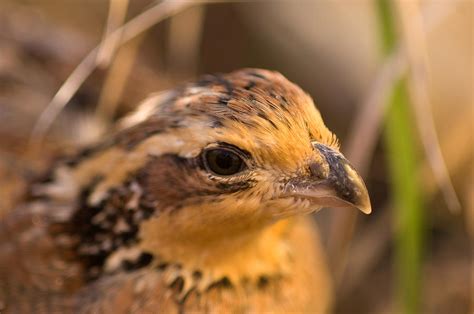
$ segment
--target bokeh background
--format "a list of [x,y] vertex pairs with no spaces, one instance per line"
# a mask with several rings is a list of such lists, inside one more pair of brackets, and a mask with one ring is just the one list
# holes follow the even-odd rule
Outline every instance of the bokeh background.
[[[347,211],[326,209],[315,215],[325,242],[336,285],[335,313],[473,313],[473,293],[472,239],[474,235],[473,92],[474,2],[467,0],[408,0],[231,1],[67,0],[1,0],[0,5],[0,213],[8,211],[20,196],[28,179],[39,173],[59,154],[76,150],[105,133],[112,123],[136,106],[149,93],[166,89],[209,72],[225,72],[244,67],[268,68],[281,72],[312,95],[327,124],[341,139],[343,151],[365,177],[372,200],[373,213],[369,216]],[[54,97],[62,85],[62,93]]]

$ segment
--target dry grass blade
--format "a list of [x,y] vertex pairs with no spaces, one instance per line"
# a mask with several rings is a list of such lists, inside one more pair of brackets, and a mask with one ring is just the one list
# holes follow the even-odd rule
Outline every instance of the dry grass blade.
[[196,74],[199,56],[199,47],[201,43],[202,33],[204,24],[205,6],[195,6],[195,7],[171,18],[169,26],[168,57],[169,68],[175,74],[186,75],[186,76],[190,75],[194,76]]
[[98,65],[108,65],[115,54],[116,50],[119,45],[120,36],[115,37],[113,41],[109,41],[105,40],[110,34],[124,24],[126,16],[129,0],[109,0],[109,8],[106,26],[102,41],[102,43],[99,48],[96,61]]
[[[120,38],[118,37],[114,42],[109,41],[110,45],[100,45],[96,61],[98,66],[108,66],[115,55],[115,61],[108,71],[100,96],[96,109],[95,117],[102,130],[106,129],[111,121],[122,93],[129,74],[131,70],[135,56],[140,45],[141,40],[132,41],[132,44],[126,45],[118,52]],[[123,25],[125,21],[129,0],[109,0],[110,6],[106,29],[102,43],[106,43],[105,38],[118,28]]]
[[113,63],[108,71],[100,96],[96,109],[95,117],[100,126],[101,125],[103,130],[106,130],[109,125],[112,121],[118,105],[121,98],[130,73],[132,70],[136,54],[137,54],[141,43],[144,36],[139,36],[128,44],[119,49]]
[[418,129],[421,135],[421,139],[424,147],[426,157],[429,163],[450,210],[458,212],[460,209],[460,202],[457,196],[452,183],[441,151],[431,108],[428,91],[428,82],[429,78],[428,67],[428,57],[426,47],[426,38],[421,19],[417,1],[410,1],[408,2],[396,2],[401,23],[402,33],[406,48],[406,53],[409,65],[409,89],[415,114]]
[[[390,57],[383,66],[378,75],[369,94],[367,95],[366,100],[356,116],[352,130],[349,134],[348,144],[344,152],[358,170],[362,176],[366,176],[371,157],[373,153],[380,132],[381,122],[387,108],[388,103],[386,100],[389,96],[393,83],[399,79],[406,69],[406,61],[403,53],[397,52]],[[340,278],[343,273],[345,260],[344,255],[346,251],[353,234],[356,222],[357,212],[353,211],[349,211],[342,213],[338,213],[334,215],[329,237],[330,241],[329,248],[329,253],[335,272],[336,279]]]
[[344,149],[345,154],[348,155],[351,161],[357,168],[363,177],[367,174],[368,166],[370,162],[370,157],[372,156],[379,133],[383,116],[387,105],[386,100],[390,93],[392,88],[393,82],[397,81],[407,69],[405,55],[398,51],[387,59],[378,74],[371,90],[367,96],[353,123],[353,127],[349,133],[347,145]]
[[40,144],[42,139],[49,128],[63,108],[86,79],[92,72],[95,67],[97,50],[95,49],[89,53],[74,70],[55,95],[52,100],[41,114],[33,128],[31,133],[29,146],[36,150],[36,146]]
[[30,139],[30,147],[36,147],[40,143],[48,129],[65,106],[83,83],[90,75],[97,66],[97,57],[100,46],[110,46],[110,42],[115,42],[119,39],[119,45],[122,45],[148,29],[160,21],[200,2],[192,1],[183,1],[165,0],[137,16],[113,32],[104,39],[99,46],[93,49],[81,62],[62,85],[46,108],[40,116],[32,131]]

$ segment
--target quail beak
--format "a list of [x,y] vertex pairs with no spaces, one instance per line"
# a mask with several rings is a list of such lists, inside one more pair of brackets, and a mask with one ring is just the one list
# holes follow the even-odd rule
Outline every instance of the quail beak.
[[316,208],[326,207],[341,208],[356,208],[367,214],[371,213],[371,205],[367,189],[362,179],[344,156],[340,153],[324,145],[314,142],[313,146],[315,153],[320,155],[321,158],[317,158],[318,161],[310,162],[309,167],[310,175],[293,179],[288,182],[285,188],[285,194],[309,200],[312,206]]

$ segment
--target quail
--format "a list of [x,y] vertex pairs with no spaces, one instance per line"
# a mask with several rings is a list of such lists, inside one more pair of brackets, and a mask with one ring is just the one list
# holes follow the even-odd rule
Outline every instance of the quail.
[[330,310],[332,299],[331,280],[317,231],[309,215],[323,207],[355,208],[369,214],[371,208],[368,192],[361,178],[340,152],[337,138],[325,125],[311,98],[297,86],[277,72],[257,69],[243,69],[228,74],[208,75],[173,90],[151,95],[133,112],[118,122],[114,129],[97,143],[56,161],[47,173],[33,182],[21,202],[0,221],[0,313],[325,313]]

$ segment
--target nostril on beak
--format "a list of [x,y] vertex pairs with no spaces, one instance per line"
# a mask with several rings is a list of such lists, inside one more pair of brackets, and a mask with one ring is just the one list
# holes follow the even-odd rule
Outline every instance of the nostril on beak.
[[327,167],[324,167],[321,163],[313,162],[309,164],[309,169],[312,176],[318,179],[326,179],[328,175],[328,171]]

